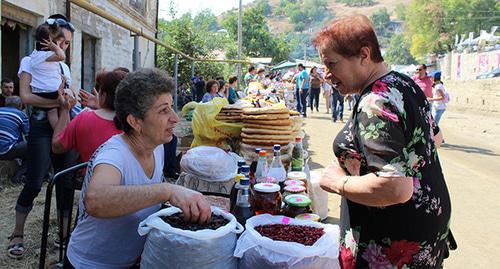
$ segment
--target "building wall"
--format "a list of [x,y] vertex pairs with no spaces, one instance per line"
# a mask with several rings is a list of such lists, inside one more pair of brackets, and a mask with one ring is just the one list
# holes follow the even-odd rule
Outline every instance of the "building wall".
[[[70,60],[73,84],[73,88],[79,89],[81,85],[82,65],[82,34],[84,33],[95,38],[95,72],[104,69],[113,69],[117,67],[125,67],[132,70],[133,60],[134,39],[129,31],[73,4],[71,4],[71,21],[76,29],[71,47]],[[156,29],[156,12],[158,0],[92,0],[91,3],[131,25],[140,29],[144,32],[154,36]],[[58,13],[66,15],[66,0],[2,0],[2,17],[7,16],[34,27],[42,22],[51,14]],[[140,37],[141,67],[154,67],[154,43]],[[143,12],[135,10],[130,4],[137,3],[144,7]],[[8,11],[3,7],[8,7]]]
[[496,51],[466,53],[464,52],[460,53],[454,52],[448,53],[445,57],[440,60],[439,64],[445,78],[453,80],[471,80],[476,78],[476,76],[484,72],[492,71],[500,66],[500,50],[494,50]]

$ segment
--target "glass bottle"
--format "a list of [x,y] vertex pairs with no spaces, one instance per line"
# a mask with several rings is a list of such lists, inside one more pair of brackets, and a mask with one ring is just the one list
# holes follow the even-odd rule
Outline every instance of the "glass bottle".
[[295,141],[295,145],[292,151],[292,155],[291,168],[292,171],[301,171],[303,170],[304,162],[304,153],[302,143],[302,139],[298,136]]
[[259,153],[259,158],[258,160],[256,169],[253,182],[254,184],[258,182],[258,180],[267,176],[268,168],[267,157],[267,153],[265,150],[261,150]]
[[254,179],[254,176],[256,169],[259,156],[259,152],[263,149],[259,148],[256,148],[255,151],[256,155],[253,160],[250,166],[250,174],[249,172],[250,178],[251,183]]
[[274,156],[271,165],[267,174],[268,177],[271,177],[275,179],[280,186],[281,190],[284,186],[284,182],[287,178],[287,174],[281,160],[281,146],[279,145],[274,145],[273,149],[274,151]]

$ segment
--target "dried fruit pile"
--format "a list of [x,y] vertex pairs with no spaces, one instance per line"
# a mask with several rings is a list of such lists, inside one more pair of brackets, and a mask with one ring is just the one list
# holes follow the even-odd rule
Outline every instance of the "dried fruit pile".
[[206,229],[210,229],[214,230],[220,227],[224,226],[230,222],[223,217],[218,215],[214,215],[213,212],[210,220],[206,223],[202,224],[185,222],[183,218],[183,213],[177,213],[172,215],[162,217],[162,220],[170,225],[175,228],[186,230],[196,231]]
[[274,224],[268,225],[258,226],[254,229],[263,236],[268,237],[276,241],[281,241],[294,242],[309,246],[313,245],[324,233],[323,228],[319,228],[306,226],[293,225]]

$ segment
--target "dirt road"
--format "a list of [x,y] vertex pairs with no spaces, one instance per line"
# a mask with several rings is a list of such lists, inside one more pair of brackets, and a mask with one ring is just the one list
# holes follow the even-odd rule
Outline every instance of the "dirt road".
[[[439,158],[442,165],[452,201],[452,213],[451,228],[459,246],[456,251],[451,252],[450,257],[445,262],[445,268],[500,268],[500,257],[495,251],[500,243],[500,237],[497,230],[500,226],[500,200],[497,196],[500,192],[500,119],[499,115],[488,115],[456,110],[445,112],[441,122],[441,128],[445,136],[445,143],[439,151]],[[311,153],[310,165],[312,170],[319,171],[333,161],[332,143],[334,138],[344,124],[332,122],[331,115],[326,115],[324,105],[319,112],[309,113],[304,126],[308,139],[309,152]],[[338,208],[340,199],[337,195],[329,195],[329,214],[333,222],[337,221],[340,213]]]

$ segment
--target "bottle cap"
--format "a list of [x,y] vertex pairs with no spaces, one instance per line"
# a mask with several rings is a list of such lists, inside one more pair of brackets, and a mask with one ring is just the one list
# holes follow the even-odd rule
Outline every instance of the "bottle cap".
[[280,187],[278,184],[270,183],[259,183],[254,185],[254,190],[258,191],[259,192],[269,193],[278,192],[280,191]]
[[302,140],[302,138],[298,137],[296,137],[295,140],[297,142],[301,142]]
[[250,166],[246,165],[244,165],[240,168],[240,172],[243,174],[249,173],[250,171]]
[[267,152],[265,150],[261,150],[259,153],[259,156],[262,157],[266,157],[267,156]]
[[245,177],[243,178],[241,178],[240,181],[240,185],[243,186],[249,186],[250,184],[249,178]]
[[276,151],[280,151],[281,149],[281,145],[277,144],[276,143],[273,147],[273,150]]
[[285,186],[303,186],[305,185],[303,181],[299,180],[286,180],[284,183]]
[[239,183],[242,178],[245,178],[245,175],[241,174],[237,174],[235,177],[235,182],[238,183]]
[[294,194],[292,195],[288,195],[285,199],[285,203],[292,206],[301,207],[306,207],[310,205],[312,201],[311,200],[310,198],[305,195],[298,194]]
[[305,192],[306,190],[307,189],[303,186],[299,185],[289,185],[284,187],[284,191],[291,193],[296,193]]
[[255,151],[255,153],[259,154],[259,152],[263,149],[261,148],[256,148]]
[[239,167],[241,167],[247,163],[243,160],[238,160],[237,165]]
[[289,180],[300,180],[302,181],[307,179],[307,177],[306,173],[299,171],[291,171],[293,172],[289,172],[287,176]]
[[306,220],[308,220],[316,222],[320,222],[320,216],[316,214],[308,213],[304,213],[296,216],[295,219]]

